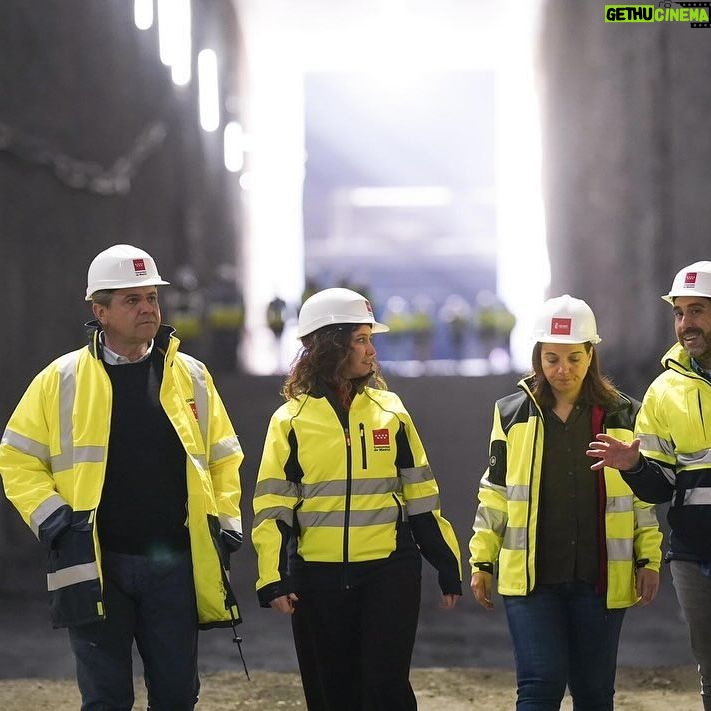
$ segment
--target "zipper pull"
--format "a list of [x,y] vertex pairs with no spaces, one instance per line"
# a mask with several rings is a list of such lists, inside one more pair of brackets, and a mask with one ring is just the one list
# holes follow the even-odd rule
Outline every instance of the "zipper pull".
[[347,446],[350,447],[351,445],[351,441],[350,436],[349,429],[345,428],[344,431]]

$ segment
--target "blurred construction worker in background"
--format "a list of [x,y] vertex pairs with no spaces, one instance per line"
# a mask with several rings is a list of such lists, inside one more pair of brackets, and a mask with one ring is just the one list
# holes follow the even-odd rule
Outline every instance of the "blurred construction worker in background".
[[429,361],[432,357],[433,344],[435,327],[434,310],[434,303],[432,299],[424,294],[418,294],[412,301],[412,307],[410,321],[410,329],[412,334],[413,346],[413,354],[414,359],[423,362]]
[[283,334],[286,327],[287,319],[287,304],[284,299],[277,295],[268,303],[266,314],[267,325],[273,336],[273,347],[275,363],[275,372],[283,372],[282,357],[283,346],[282,341]]
[[471,321],[472,311],[470,304],[461,296],[457,294],[448,294],[439,312],[440,319],[447,324],[451,356],[454,360],[461,361],[465,356],[467,341],[467,336],[472,327]]
[[175,329],[177,336],[180,340],[183,351],[204,360],[206,356],[205,331],[205,296],[194,267],[187,265],[183,265],[176,270],[176,276],[172,283],[172,288],[166,293],[165,300],[166,321]]
[[692,651],[698,665],[704,710],[711,711],[711,430],[709,426],[711,419],[711,261],[699,261],[685,267],[676,274],[669,293],[661,297],[672,305],[675,331],[678,341],[662,357],[663,372],[652,383],[645,394],[636,427],[636,439],[630,443],[603,433],[591,444],[589,454],[600,459],[592,468],[615,466],[638,497],[654,503],[671,502],[666,515],[670,526],[669,547],[665,557],[670,564],[674,588],[688,626]]
[[213,372],[237,372],[241,370],[239,351],[243,337],[245,324],[245,313],[244,298],[237,279],[236,267],[230,264],[220,264],[217,269],[214,279],[207,289],[206,322],[209,350],[208,363]]
[[473,317],[474,331],[480,346],[482,356],[490,360],[501,358],[510,359],[510,335],[516,323],[516,318],[501,299],[491,291],[483,290],[476,295],[476,303]]
[[411,320],[409,308],[406,300],[401,295],[392,295],[387,300],[383,319],[389,330],[388,347],[390,359],[395,361],[404,360],[409,357],[410,345],[410,332]]
[[56,359],[35,377],[11,416],[0,445],[0,471],[7,497],[49,552],[48,582],[53,626],[68,627],[83,709],[131,710],[134,700],[132,649],[135,640],[142,662],[151,711],[188,711],[198,701],[198,628],[235,625],[241,621],[228,573],[230,553],[238,549],[242,540],[239,467],[244,455],[209,372],[201,362],[179,352],[179,342],[171,328],[162,325],[157,286],[166,285],[149,253],[129,245],[114,245],[97,255],[89,267],[86,295],[95,319],[88,324],[89,345]]

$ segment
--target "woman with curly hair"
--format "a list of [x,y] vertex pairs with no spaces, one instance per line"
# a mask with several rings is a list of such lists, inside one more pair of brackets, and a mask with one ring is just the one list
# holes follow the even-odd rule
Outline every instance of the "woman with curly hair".
[[371,335],[389,330],[374,319],[370,304],[361,294],[342,287],[320,291],[305,301],[298,316],[298,335],[303,344],[281,391],[287,400],[270,419],[254,497],[253,541],[258,555],[259,578],[256,586],[261,605],[292,615],[292,629],[307,706],[312,711],[409,711],[418,707],[408,677],[420,605],[421,554],[438,570],[443,608],[452,608],[461,594],[460,554],[455,533],[440,511],[439,493],[422,444],[410,416],[398,396],[387,390],[378,365]]

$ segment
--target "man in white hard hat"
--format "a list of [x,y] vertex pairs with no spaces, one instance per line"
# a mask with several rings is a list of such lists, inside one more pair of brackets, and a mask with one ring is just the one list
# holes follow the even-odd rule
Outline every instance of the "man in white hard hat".
[[0,467],[6,494],[36,535],[49,549],[48,581],[53,626],[68,627],[84,709],[132,709],[134,698],[131,659],[134,640],[142,657],[149,704],[151,711],[192,710],[198,698],[197,628],[236,625],[240,620],[228,573],[230,552],[240,547],[241,535],[239,467],[244,454],[210,375],[202,363],[178,351],[179,342],[170,327],[161,325],[157,286],[165,285],[150,254],[131,245],[115,245],[98,254],[89,267],[86,295],[96,319],[89,323],[89,345],[54,360],[33,380],[10,419],[0,445]]
[[678,271],[669,293],[661,297],[672,305],[675,330],[678,341],[662,358],[664,372],[655,379],[646,392],[636,426],[636,440],[627,444],[606,435],[591,443],[589,453],[601,460],[592,467],[614,466],[619,468],[626,482],[641,499],[654,503],[671,502],[667,515],[671,531],[666,559],[670,564],[675,590],[689,628],[691,647],[699,668],[704,709],[711,710],[711,261],[698,261]]

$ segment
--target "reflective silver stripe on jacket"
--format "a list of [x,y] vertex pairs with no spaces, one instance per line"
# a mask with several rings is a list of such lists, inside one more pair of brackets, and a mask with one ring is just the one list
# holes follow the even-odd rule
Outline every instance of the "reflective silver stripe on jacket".
[[641,433],[636,436],[641,441],[640,449],[645,451],[654,452],[660,452],[671,457],[675,456],[673,443],[656,435],[650,434],[643,434]]
[[437,510],[440,508],[440,498],[437,494],[426,497],[411,499],[406,500],[406,505],[408,516],[411,516]]
[[13,431],[9,429],[6,429],[2,438],[2,444],[6,444],[11,446],[21,452],[38,459],[48,468],[50,467],[50,460],[49,447],[37,441]]
[[501,496],[506,497],[507,490],[505,486],[493,483],[489,478],[488,469],[480,481],[480,489],[489,489],[495,492]]
[[239,441],[236,435],[224,439],[212,445],[210,452],[209,464],[213,464],[226,457],[242,451]]
[[510,550],[526,550],[527,542],[527,529],[524,527],[512,527],[510,526],[506,528],[504,536],[503,547]]
[[280,479],[266,479],[256,483],[254,498],[266,495],[274,495],[298,499],[301,495],[301,486],[291,481]]
[[253,528],[257,528],[261,523],[267,520],[281,520],[289,526],[293,526],[293,519],[294,513],[292,508],[285,506],[275,506],[266,508],[261,511],[254,517],[253,524]]
[[218,517],[221,529],[227,531],[231,531],[236,532],[242,534],[242,524],[240,520],[241,519],[221,514]]
[[[399,509],[395,506],[385,509],[379,509],[360,511],[352,509],[349,513],[349,526],[354,527],[362,527],[392,523],[397,521],[399,517]],[[345,512],[341,511],[329,512],[309,512],[299,511],[297,517],[301,526],[308,527],[336,527],[343,528],[345,524]]]
[[42,524],[56,511],[63,506],[68,505],[67,501],[58,494],[54,494],[40,504],[32,513],[30,517],[30,528],[39,540],[39,530]]
[[422,467],[402,468],[400,471],[400,475],[405,485],[423,483],[428,482],[433,480],[433,475],[429,466]]
[[192,454],[188,453],[187,455],[197,469],[205,471],[208,469],[207,458],[202,454]]
[[201,456],[197,458],[201,468],[206,469],[211,465],[226,457],[242,451],[239,441],[235,434],[209,446],[208,431],[210,418],[209,407],[209,397],[206,372],[202,364],[191,356],[181,353],[180,356],[188,367],[193,385],[194,400],[200,432],[203,440],[205,451],[210,453],[205,457]]
[[50,592],[79,583],[98,579],[98,568],[95,561],[65,568],[59,571],[47,574],[47,585]]
[[51,468],[53,473],[70,470],[78,463],[100,463],[105,460],[106,450],[104,446],[89,446],[75,447],[73,432],[73,414],[76,395],[76,367],[80,352],[73,352],[60,359],[58,366],[58,373],[60,382],[59,395],[59,419],[60,453],[51,457]]
[[[711,505],[711,488],[707,487],[698,487],[700,488],[690,489],[685,491],[683,504],[684,506],[691,505]],[[674,497],[676,500],[676,492]]]
[[[355,479],[351,483],[351,495],[359,495],[384,494],[401,491],[401,484],[399,478],[389,477],[383,478]],[[331,480],[313,484],[305,484],[301,486],[302,495],[304,499],[326,496],[346,496],[348,483],[344,480]]]
[[606,541],[606,547],[608,560],[625,561],[629,561],[633,560],[633,540],[629,538],[608,538]]
[[510,501],[528,501],[529,497],[530,487],[527,485],[507,485],[506,489],[507,495],[507,499]]
[[209,417],[208,406],[207,383],[205,372],[202,366],[197,360],[190,356],[185,354],[180,355],[188,367],[193,384],[194,399],[197,412],[198,423],[206,452],[208,445],[208,429]]
[[508,520],[508,516],[507,512],[480,505],[477,509],[475,517],[474,527],[475,531],[484,530],[490,530],[499,536],[503,536],[505,531]]
[[614,513],[629,512],[633,510],[633,497],[630,493],[630,495],[612,497],[608,496],[606,499],[606,513]]
[[707,465],[711,464],[711,450],[707,449],[704,449],[693,453],[677,453],[677,458],[678,468],[701,465]]
[[658,520],[656,514],[656,510],[653,506],[651,507],[641,508],[635,509],[635,528],[655,527],[658,526]]

